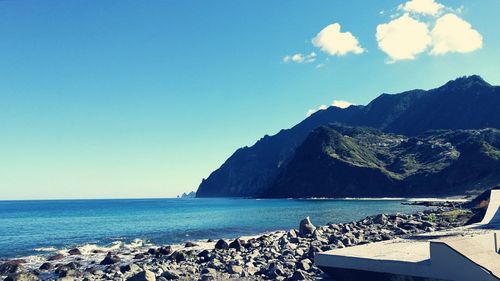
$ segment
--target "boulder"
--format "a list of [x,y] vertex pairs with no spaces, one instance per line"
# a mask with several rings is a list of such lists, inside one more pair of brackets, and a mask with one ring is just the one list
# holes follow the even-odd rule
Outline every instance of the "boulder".
[[81,251],[77,248],[74,248],[68,251],[69,256],[70,255],[82,255]]
[[311,260],[306,258],[300,261],[296,264],[297,269],[303,270],[307,272],[310,269],[312,264]]
[[170,255],[173,251],[171,246],[165,246],[163,247],[162,247],[158,249],[158,253],[160,253],[162,255]]
[[377,224],[383,225],[387,224],[388,221],[388,217],[384,214],[380,214],[378,215],[373,218],[373,222]]
[[16,260],[9,260],[11,261],[4,262],[4,263],[0,265],[0,275],[5,275],[17,273],[22,272],[24,269],[21,262],[19,262]]
[[302,237],[309,237],[313,234],[316,229],[316,228],[311,222],[309,217],[307,217],[301,221],[299,227],[299,236]]
[[102,265],[109,265],[117,263],[121,260],[118,256],[114,255],[110,252],[109,252],[105,258],[99,263]]
[[237,250],[238,251],[243,251],[244,249],[244,248],[240,240],[238,239],[236,239],[229,244],[229,248],[232,248]]
[[215,245],[215,249],[228,249],[229,247],[229,245],[225,240],[221,239],[217,241]]
[[127,272],[132,272],[132,273],[136,272],[140,270],[140,268],[137,264],[133,263],[132,263],[120,267],[120,272],[124,273]]
[[54,267],[54,265],[48,262],[46,262],[42,264],[39,268],[41,270],[52,270]]
[[126,279],[128,281],[156,281],[156,277],[154,273],[148,270],[144,270],[146,271],[142,271]]

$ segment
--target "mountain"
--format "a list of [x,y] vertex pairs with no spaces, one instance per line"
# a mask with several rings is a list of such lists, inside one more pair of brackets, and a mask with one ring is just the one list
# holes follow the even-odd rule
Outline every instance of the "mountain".
[[464,194],[468,192],[484,190],[500,182],[500,131],[495,129],[430,131],[420,137],[408,137],[401,135],[385,133],[375,129],[356,127],[347,127],[339,125],[327,125],[314,130],[298,148],[286,168],[278,175],[274,184],[261,197],[390,197],[437,196]]
[[213,172],[208,178],[203,180],[197,191],[197,197],[252,197],[265,194],[285,168],[294,155],[296,149],[315,128],[332,123],[340,123],[352,126],[363,126],[375,128],[386,132],[414,136],[421,134],[429,130],[448,129],[463,129],[500,128],[500,93],[500,87],[491,85],[478,76],[474,75],[453,80],[438,88],[430,90],[414,90],[393,95],[385,94],[381,95],[365,106],[351,106],[345,109],[331,107],[317,112],[290,129],[284,130],[273,136],[265,136],[252,146],[238,149],[221,167]]

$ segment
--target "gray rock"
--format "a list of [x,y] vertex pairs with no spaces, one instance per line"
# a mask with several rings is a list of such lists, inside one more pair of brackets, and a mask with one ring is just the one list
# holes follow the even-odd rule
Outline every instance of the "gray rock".
[[230,265],[228,269],[228,273],[232,274],[236,274],[240,275],[243,271],[243,268],[241,266],[237,265]]
[[307,217],[301,221],[299,225],[299,236],[302,237],[309,237],[313,234],[316,229],[316,228],[311,222],[309,217]]
[[171,270],[166,270],[160,275],[163,277],[168,280],[176,280],[180,278],[179,272]]
[[388,217],[384,214],[380,214],[378,215],[373,218],[373,222],[377,224],[383,225],[387,224],[388,221]]
[[311,260],[310,260],[306,258],[300,261],[296,264],[297,269],[303,270],[305,271],[309,271],[309,268],[310,270],[312,264]]
[[148,270],[147,270],[140,272],[126,279],[128,281],[156,281],[156,277],[154,273]]
[[15,273],[17,274],[12,274],[5,278],[4,281],[34,281],[39,280],[38,276],[37,276],[32,273]]

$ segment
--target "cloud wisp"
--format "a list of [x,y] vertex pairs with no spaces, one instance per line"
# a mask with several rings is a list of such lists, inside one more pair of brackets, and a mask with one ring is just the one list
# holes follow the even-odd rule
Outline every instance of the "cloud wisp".
[[297,53],[293,55],[287,55],[283,57],[282,61],[285,63],[293,62],[296,63],[311,63],[315,61],[317,56],[318,55],[314,52],[309,53],[311,54],[307,54]]
[[[341,100],[334,100],[331,104],[330,106],[338,107],[343,109],[353,105],[353,104],[347,101]],[[316,109],[309,109],[306,113],[307,118],[318,111],[327,109],[329,106],[325,105],[321,105]]]
[[435,16],[439,15],[441,11],[445,8],[445,6],[433,0],[412,0],[400,5],[397,9],[402,10],[405,12],[424,15]]

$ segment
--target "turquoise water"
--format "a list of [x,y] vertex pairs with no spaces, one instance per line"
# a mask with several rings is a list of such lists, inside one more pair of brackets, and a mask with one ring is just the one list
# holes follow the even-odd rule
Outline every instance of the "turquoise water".
[[115,200],[65,200],[43,201],[0,201],[0,258],[9,258],[43,253],[45,248],[60,249],[89,244],[108,245],[116,241],[129,242],[135,239],[140,239],[155,244],[174,244],[192,240],[198,240],[210,238],[232,238],[244,235],[251,235],[273,230],[297,228],[300,219],[310,216],[314,224],[325,224],[329,222],[347,222],[360,219],[366,216],[380,213],[413,212],[424,209],[423,207],[402,205],[403,201],[383,200],[271,200],[237,199],[119,199]]

